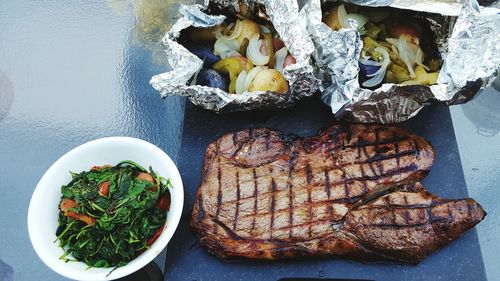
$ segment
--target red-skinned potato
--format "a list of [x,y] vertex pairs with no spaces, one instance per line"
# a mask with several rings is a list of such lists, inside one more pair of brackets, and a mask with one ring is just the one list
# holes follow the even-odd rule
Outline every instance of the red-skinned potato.
[[281,40],[277,38],[273,38],[272,41],[273,48],[275,52],[279,50],[285,46],[283,42]]
[[287,56],[284,61],[283,68],[284,68],[289,65],[291,64],[295,64],[296,63],[296,59],[290,54],[288,55]]
[[416,44],[419,45],[420,37],[421,35],[419,31],[414,27],[410,25],[404,24],[398,24],[400,25],[392,26],[389,30],[389,35],[394,38],[398,38],[402,35],[407,35],[411,37],[411,42]]

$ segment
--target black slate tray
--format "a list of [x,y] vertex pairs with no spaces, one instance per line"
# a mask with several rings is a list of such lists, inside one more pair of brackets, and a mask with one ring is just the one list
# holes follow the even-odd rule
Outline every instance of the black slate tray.
[[[204,153],[208,144],[219,136],[227,132],[248,127],[266,126],[301,136],[314,135],[319,129],[327,127],[335,122],[329,108],[321,103],[318,98],[313,97],[290,109],[272,112],[250,112],[219,115],[200,109],[190,103],[186,103],[179,166],[184,183],[185,201],[183,216],[176,232],[168,247],[165,269],[165,280],[171,281],[234,280],[245,280],[274,281],[284,278],[341,278],[364,279],[383,281],[398,280],[486,280],[486,276],[479,244],[475,230],[468,231],[462,238],[432,255],[417,266],[396,264],[368,264],[332,258],[283,261],[254,261],[224,262],[209,253],[201,246],[189,227],[190,214],[200,181],[200,170],[202,166]],[[416,117],[407,122],[398,125],[424,137],[432,143],[437,152],[437,158],[434,166],[427,178],[423,181],[428,190],[444,198],[462,198],[468,196],[456,141],[448,107],[436,104],[426,108]]]

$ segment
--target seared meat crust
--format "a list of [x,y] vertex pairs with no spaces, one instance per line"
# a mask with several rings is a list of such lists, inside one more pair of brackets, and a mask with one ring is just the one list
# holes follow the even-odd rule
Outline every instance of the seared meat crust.
[[[266,128],[248,129],[224,135],[209,145],[206,152],[201,184],[193,210],[191,225],[203,244],[218,257],[224,259],[234,258],[275,259],[311,256],[337,256],[366,261],[384,260],[417,263],[437,249],[458,238],[461,234],[481,221],[486,216],[481,206],[471,199],[453,200],[442,199],[427,192],[418,181],[422,180],[431,168],[434,158],[434,150],[427,140],[398,128],[378,125],[335,125],[313,137],[303,139]],[[367,197],[377,198],[367,202]]]

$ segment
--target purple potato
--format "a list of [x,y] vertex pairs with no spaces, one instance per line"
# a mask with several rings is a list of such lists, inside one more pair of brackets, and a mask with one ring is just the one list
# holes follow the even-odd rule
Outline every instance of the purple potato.
[[371,75],[378,71],[380,68],[380,66],[376,65],[364,64],[361,62],[359,62],[360,74],[365,77],[367,77],[367,75]]
[[201,70],[200,71],[196,78],[196,84],[209,87],[218,88],[224,91],[228,92],[229,88],[229,80],[227,75],[219,72],[213,69],[205,68]]
[[221,59],[220,56],[214,54],[213,50],[213,46],[209,45],[204,45],[192,44],[194,45],[187,46],[187,49],[198,57],[202,60],[204,61],[204,67],[210,67],[215,63]]

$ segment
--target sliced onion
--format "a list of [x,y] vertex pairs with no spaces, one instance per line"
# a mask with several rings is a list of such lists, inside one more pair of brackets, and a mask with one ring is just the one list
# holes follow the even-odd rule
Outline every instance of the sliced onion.
[[263,40],[259,40],[259,34],[256,34],[250,39],[246,55],[249,60],[255,65],[263,66],[269,62],[269,55],[265,56],[260,51],[260,45],[264,43]]
[[413,43],[408,40],[407,35],[400,35],[399,39],[391,38],[386,38],[386,41],[392,44],[397,48],[399,56],[406,65],[409,72],[411,78],[415,78],[414,65],[422,65],[423,61],[423,53],[419,46]]
[[361,52],[360,57],[363,59],[367,59],[371,57],[368,55],[367,54],[367,49],[363,47],[362,51]]
[[351,27],[348,21],[348,15],[345,8],[343,4],[338,7],[337,16],[339,22],[342,28],[351,28]]
[[420,47],[417,52],[416,58],[417,64],[417,65],[421,66],[427,71],[428,71],[431,69],[422,63],[424,58],[423,56],[423,52]]
[[393,45],[391,45],[391,48],[392,52],[393,52],[399,56],[399,54],[397,48]]
[[276,70],[282,73],[283,71],[283,67],[285,59],[288,53],[287,48],[285,47],[283,47],[275,53],[276,62],[275,67]]
[[[238,20],[234,26],[234,28],[231,34],[227,36],[222,34],[220,31],[216,32],[216,35],[215,35],[217,39],[222,38],[224,38],[228,40],[232,40],[238,38],[241,34],[243,31],[243,26],[240,20]],[[232,24],[228,26],[228,30],[232,28]]]
[[244,87],[245,81],[246,76],[247,78],[247,74],[246,70],[243,70],[238,76],[237,81],[236,79],[235,92],[237,94],[242,94],[247,89]]
[[377,63],[378,62],[373,62],[372,65],[380,64],[380,66],[379,70],[372,74],[367,75],[367,77],[373,77],[362,84],[364,87],[373,87],[381,83],[385,76],[386,70],[388,66],[390,63],[390,59],[388,51],[384,48],[382,47],[378,47],[374,50],[382,54],[382,61]]
[[[377,61],[365,59],[360,59],[359,62],[365,65],[380,66],[382,66],[382,63]],[[382,49],[387,52],[388,51],[383,48]],[[378,48],[380,48],[379,46]],[[387,54],[389,54],[388,52]]]
[[380,62],[375,61],[367,59],[360,59],[359,62],[365,65],[374,66],[382,66],[382,63]]
[[244,85],[243,84],[244,91],[247,91],[248,88],[251,83],[255,77],[261,70],[266,69],[265,67],[257,66],[253,67],[248,73],[245,78]]
[[365,16],[360,14],[352,13],[347,15],[348,19],[352,19],[356,21],[358,30],[359,30],[361,35],[365,34],[361,32],[366,32],[365,28],[364,30],[364,25],[368,22],[369,18]]
[[214,45],[214,53],[220,56],[222,60],[223,59],[240,53],[237,51],[240,49],[240,45],[236,39],[229,40],[223,37],[219,37],[216,41]]
[[274,61],[274,56],[273,39],[271,34],[270,33],[266,33],[262,36],[264,36],[264,43],[260,46],[265,46],[266,52],[267,50],[267,55],[269,55],[269,67],[273,68],[275,60]]

